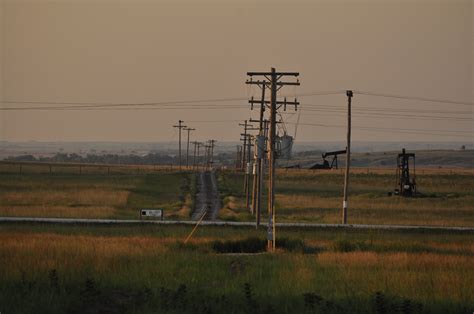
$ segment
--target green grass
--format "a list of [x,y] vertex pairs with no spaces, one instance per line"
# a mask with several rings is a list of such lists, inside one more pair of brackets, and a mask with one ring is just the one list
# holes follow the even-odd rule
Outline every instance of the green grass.
[[[349,223],[370,224],[438,225],[447,226],[474,226],[474,176],[470,174],[436,174],[434,170],[427,174],[417,176],[418,189],[422,193],[422,197],[412,198],[404,198],[396,196],[389,197],[388,192],[393,191],[395,180],[394,174],[386,173],[369,173],[361,171],[351,174],[349,193],[349,210],[348,219]],[[301,221],[323,223],[340,223],[343,183],[344,177],[340,171],[279,171],[276,183],[276,205],[277,220],[281,222]],[[224,187],[221,191],[223,197],[232,196],[234,206],[232,220],[247,221],[255,220],[244,208],[244,198],[242,185],[243,179],[243,174],[220,173]],[[267,211],[265,202],[262,211],[264,217]]]
[[276,313],[314,312],[327,313],[378,313],[382,306],[401,306],[406,302],[415,308],[422,307],[424,313],[469,313],[473,310],[474,280],[472,233],[378,231],[326,229],[312,230],[279,230],[279,239],[285,238],[287,248],[273,254],[241,255],[216,254],[212,247],[217,242],[226,243],[240,241],[251,244],[264,239],[265,229],[205,227],[198,229],[190,244],[185,245],[181,243],[193,226],[61,226],[30,224],[1,224],[0,229],[0,305],[2,312],[29,313],[99,312],[140,313],[168,312],[172,313],[221,312],[239,313],[272,311]]
[[191,195],[194,183],[194,175],[189,173],[157,172],[139,175],[123,174],[102,175],[92,174],[85,175],[69,174],[56,174],[52,175],[36,174],[22,174],[0,173],[0,215],[5,216],[62,217],[91,218],[116,218],[123,219],[138,218],[138,209],[143,208],[163,208],[167,217],[184,218],[189,218],[190,207],[192,207]]

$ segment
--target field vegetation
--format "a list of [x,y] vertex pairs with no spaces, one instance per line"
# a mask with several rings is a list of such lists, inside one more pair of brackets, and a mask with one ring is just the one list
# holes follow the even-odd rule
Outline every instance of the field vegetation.
[[100,218],[139,219],[138,210],[142,208],[163,208],[165,215],[168,219],[189,219],[193,202],[195,179],[194,174],[151,168],[138,168],[126,167],[109,170],[105,167],[83,167],[80,174],[70,166],[55,166],[51,175],[49,169],[43,165],[25,165],[20,174],[16,166],[14,170],[4,168],[0,175],[0,216],[56,217],[61,218]]
[[246,312],[299,313],[471,313],[474,308],[474,268],[472,261],[474,250],[471,233],[372,231],[353,231],[333,229],[309,230],[279,230],[278,253],[236,254],[220,253],[223,247],[242,248],[258,252],[265,234],[265,230],[213,227],[201,227],[186,246],[182,241],[191,230],[191,226],[85,226],[19,225],[0,225],[0,310],[6,313],[75,313],[144,313],[167,312],[171,313]]
[[[418,172],[417,185],[421,195],[415,198],[406,198],[387,195],[395,189],[396,178],[393,170],[383,169],[357,169],[351,173],[350,182],[349,209],[348,222],[356,224],[388,224],[454,226],[474,226],[474,174],[468,170],[445,170],[425,169]],[[296,222],[339,223],[341,219],[342,196],[344,175],[341,170],[278,170],[276,185],[276,209],[278,222]],[[221,219],[246,221],[254,219],[245,208],[245,195],[243,191],[243,173],[221,173],[219,179],[225,207],[220,217]],[[263,216],[266,212],[266,194],[263,198]]]

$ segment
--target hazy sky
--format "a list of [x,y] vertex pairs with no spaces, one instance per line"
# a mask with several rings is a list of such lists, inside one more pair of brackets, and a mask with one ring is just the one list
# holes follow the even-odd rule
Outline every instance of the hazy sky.
[[[350,89],[383,93],[474,102],[474,42],[473,1],[450,0],[438,1],[357,1],[223,1],[172,1],[0,0],[1,78],[0,97],[5,101],[136,103],[248,97],[260,92],[245,85],[246,71],[267,71],[273,66],[282,71],[300,71],[301,87],[282,89],[282,93],[290,95]],[[133,141],[164,141],[176,138],[176,130],[171,127],[180,119],[197,129],[193,134],[195,139],[239,140],[238,121],[258,114],[250,111],[244,100],[212,103],[217,108],[151,110],[0,111],[0,140],[90,141],[95,140]],[[473,106],[410,101],[354,95],[353,140],[403,140],[473,141]],[[345,95],[300,97],[302,111],[296,141],[344,140],[346,120],[342,111],[346,105]],[[406,133],[392,133],[381,128],[406,129]],[[297,115],[282,115],[291,123],[297,122]],[[288,132],[294,133],[295,125],[287,124]],[[3,103],[2,107],[23,106]],[[376,127],[369,131],[357,127]],[[218,109],[225,106],[236,105],[230,108]]]

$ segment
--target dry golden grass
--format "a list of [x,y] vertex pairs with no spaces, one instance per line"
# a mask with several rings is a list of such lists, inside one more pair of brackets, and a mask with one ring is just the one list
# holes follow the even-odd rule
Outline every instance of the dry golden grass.
[[115,236],[111,237],[80,235],[73,236],[50,233],[11,233],[0,233],[0,241],[2,245],[2,253],[9,258],[3,261],[4,271],[18,269],[18,264],[21,260],[21,268],[25,269],[46,270],[54,268],[63,269],[78,269],[88,264],[93,265],[98,271],[105,270],[110,271],[110,267],[114,265],[116,260],[130,256],[152,256],[164,252],[169,248],[165,245],[176,242],[176,238],[166,238],[125,236]]
[[37,206],[0,206],[0,216],[29,217],[45,217],[68,218],[111,218],[117,211],[114,207],[102,206],[78,207],[56,206],[49,206],[39,205]]
[[1,194],[1,205],[13,203],[17,205],[44,205],[69,204],[78,206],[91,205],[118,206],[124,206],[130,193],[129,191],[111,190],[99,189],[101,188],[93,189],[61,190],[47,190],[46,187],[40,190],[24,191],[17,191],[5,192]]
[[[424,199],[406,199],[397,197],[389,198],[381,198],[367,199],[366,197],[357,195],[350,198],[351,208],[357,209],[392,210],[403,210],[409,208],[413,208],[417,211],[432,210],[444,210],[451,211],[452,209],[447,206],[447,201],[442,199],[435,202]],[[341,197],[323,197],[308,195],[295,194],[291,195],[287,194],[276,194],[276,200],[281,207],[286,208],[302,209],[309,208],[340,208]],[[449,204],[452,207],[453,202],[456,202],[456,209],[463,209],[474,210],[472,203],[474,198],[468,196],[458,198],[454,201],[449,199]]]
[[342,277],[348,288],[364,281],[363,292],[361,293],[386,289],[396,292],[399,296],[421,299],[444,299],[449,296],[449,299],[456,301],[465,301],[474,294],[474,287],[471,283],[474,279],[474,266],[471,256],[443,255],[428,253],[393,253],[379,254],[372,252],[359,252],[343,253],[325,252],[316,257],[318,263],[341,269]]
[[[311,177],[325,175],[330,175],[339,174],[343,175],[345,170],[343,167],[339,169],[332,169],[328,170],[316,169],[276,169],[278,177],[290,176]],[[416,173],[426,175],[458,174],[474,175],[474,169],[466,168],[423,168],[417,167]],[[350,170],[350,174],[377,174],[382,175],[384,174],[395,175],[395,171],[394,168],[372,168],[360,167],[356,168],[352,167]]]
[[[394,224],[432,225],[465,226],[474,225],[474,209],[473,205],[474,199],[471,195],[450,199],[435,199],[413,198],[387,197],[369,198],[363,195],[355,195],[350,198],[350,223],[385,223],[389,222]],[[341,197],[322,197],[315,195],[289,194],[276,194],[276,202],[279,207],[280,219],[293,221],[302,220],[308,217],[321,222],[332,223],[339,223],[340,217],[339,209],[341,205]]]

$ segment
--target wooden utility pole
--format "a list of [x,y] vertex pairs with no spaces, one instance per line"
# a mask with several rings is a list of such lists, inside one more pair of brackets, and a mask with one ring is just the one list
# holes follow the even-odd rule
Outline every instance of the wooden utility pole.
[[277,77],[275,68],[271,68],[271,95],[270,118],[269,151],[269,197],[268,201],[269,205],[268,207],[269,221],[269,232],[271,229],[271,237],[269,237],[267,244],[268,249],[275,250],[276,245],[275,222],[274,194],[275,184],[275,149],[276,123],[277,107],[276,109],[277,93],[277,85],[276,87]]
[[[241,166],[243,171],[245,171],[246,163],[246,150],[247,132],[247,120],[245,120],[243,124],[239,123],[239,126],[243,126],[244,128],[244,133],[240,135],[243,136],[242,156]],[[242,139],[241,140],[242,142]]]
[[198,142],[197,145],[197,161],[196,168],[199,172],[200,160],[199,162],[200,156],[200,147],[204,145],[204,143],[200,142]]
[[351,90],[347,90],[346,93],[348,100],[347,133],[346,159],[345,175],[344,182],[343,208],[342,215],[342,223],[347,225],[347,219],[348,197],[349,176],[350,162],[350,155],[351,133],[351,100],[353,96],[353,92]]
[[204,160],[203,162],[204,166],[204,170],[208,170],[209,164],[210,158],[209,160],[210,152],[210,145],[206,144],[204,146]]
[[189,150],[190,136],[190,132],[196,130],[193,128],[189,128],[187,127],[183,129],[187,131],[187,142],[186,159],[186,166],[188,169],[189,165]]
[[190,142],[194,145],[193,160],[193,164],[192,169],[194,170],[196,167],[196,155],[198,144],[200,144],[200,142],[196,141],[192,141],[194,142]]
[[[255,161],[256,159],[253,184],[252,207],[255,213],[256,217],[256,228],[258,228],[260,224],[261,208],[261,197],[263,181],[264,168],[263,157],[265,155],[260,153],[259,150],[264,148],[257,147],[258,143],[256,141],[254,150],[255,152]],[[262,85],[261,87],[262,91],[259,120],[259,137],[263,137],[265,132],[264,127],[265,97],[266,86]]]
[[242,160],[241,156],[242,152],[241,148],[243,148],[239,145],[237,145],[236,148],[237,149],[236,154],[236,158],[235,169],[237,170],[241,169],[241,158]]
[[179,120],[177,125],[172,126],[179,129],[179,170],[181,170],[181,130],[184,128],[186,128],[186,126],[182,124],[185,121]]
[[210,147],[210,158],[209,160],[210,170],[212,170],[214,162],[213,160],[213,156],[214,148],[216,140],[212,139],[210,141],[209,139]]
[[[271,72],[248,72],[247,74],[251,78],[245,83],[258,85],[269,86],[271,91],[271,96],[270,101],[263,100],[261,101],[251,100],[248,102],[252,104],[257,103],[270,104],[270,121],[269,148],[268,154],[269,164],[268,197],[268,210],[269,218],[267,238],[267,249],[274,251],[276,246],[275,221],[274,192],[275,190],[275,183],[276,151],[275,147],[276,133],[276,117],[279,106],[294,105],[296,107],[299,103],[295,100],[294,102],[282,101],[277,101],[277,91],[285,85],[300,85],[299,81],[293,82],[284,82],[280,81],[281,77],[290,76],[298,77],[300,73],[294,72],[276,72],[275,68],[271,68]],[[252,81],[253,76],[263,77],[263,81]]]
[[244,178],[244,190],[246,197],[246,209],[250,209],[249,202],[250,198],[249,193],[250,195],[250,174],[251,148],[250,150],[251,144],[251,136],[247,131],[254,130],[258,130],[258,128],[254,128],[252,124],[248,124],[248,120],[244,120],[245,124],[239,124],[240,126],[244,126],[244,133],[240,133],[243,138],[240,140],[244,142],[243,146],[244,156],[243,160]]
[[250,178],[252,173],[251,158],[251,147],[253,146],[251,142],[252,138],[252,137],[249,133],[248,137],[247,146],[247,157],[246,178],[246,209],[250,211],[253,215],[253,208],[250,208]]

